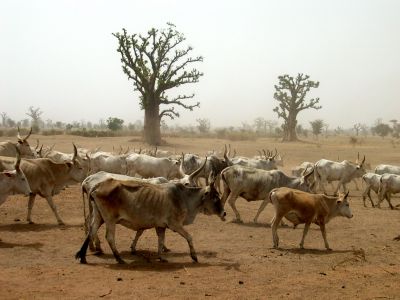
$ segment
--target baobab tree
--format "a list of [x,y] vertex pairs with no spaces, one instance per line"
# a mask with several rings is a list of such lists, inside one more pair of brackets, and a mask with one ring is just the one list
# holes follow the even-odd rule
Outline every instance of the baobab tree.
[[41,116],[43,113],[40,109],[39,107],[35,108],[33,106],[29,106],[28,113],[25,114],[32,118],[32,120],[31,124],[33,132],[36,133],[39,131],[39,123]]
[[318,105],[319,101],[319,98],[317,98],[306,100],[306,96],[311,89],[312,88],[319,88],[319,82],[309,80],[309,75],[306,75],[299,73],[296,78],[290,76],[286,74],[282,76],[278,76],[279,84],[274,86],[275,88],[274,98],[279,102],[278,106],[273,109],[278,115],[278,117],[284,119],[283,130],[283,141],[296,141],[297,137],[296,133],[297,117],[300,111],[311,108],[319,110],[322,107]]
[[[191,110],[199,106],[199,102],[192,104],[184,104],[184,100],[192,99],[195,95],[178,95],[169,99],[167,91],[181,86],[185,84],[196,83],[203,74],[194,68],[188,69],[196,63],[204,61],[202,56],[190,57],[189,55],[193,49],[191,46],[182,46],[186,39],[182,33],[178,32],[173,24],[167,23],[168,28],[162,30],[152,28],[145,35],[137,34],[129,35],[125,29],[122,29],[122,33],[112,33],[118,40],[118,52],[121,56],[122,68],[128,79],[133,81],[134,89],[140,93],[140,107],[145,111],[144,122],[144,137],[146,142],[153,145],[157,145],[161,143],[160,121],[164,116],[173,119],[180,116],[175,109],[176,106]],[[163,110],[159,109],[161,105],[166,106]]]

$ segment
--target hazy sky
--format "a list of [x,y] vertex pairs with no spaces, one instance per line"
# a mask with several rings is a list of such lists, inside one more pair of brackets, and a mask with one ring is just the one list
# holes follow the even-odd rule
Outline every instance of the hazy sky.
[[182,111],[181,118],[166,123],[171,124],[196,124],[196,118],[209,118],[212,126],[238,126],[244,121],[252,123],[255,118],[278,119],[272,110],[278,103],[272,98],[278,75],[287,73],[293,75],[301,72],[320,82],[320,87],[311,94],[320,98],[321,111],[310,110],[299,114],[299,121],[309,127],[309,120],[322,118],[333,128],[339,125],[349,127],[358,122],[372,124],[378,117],[384,120],[399,119],[400,101],[398,89],[400,85],[400,1],[375,0],[315,1],[294,0],[282,1],[142,1],[38,1],[2,0],[0,4],[0,112],[7,112],[10,117],[16,120],[24,119],[29,106],[40,107],[44,113],[42,118],[69,122],[76,120],[96,121],[112,116],[122,118],[127,123],[143,118],[143,111],[139,110],[138,94],[122,71],[116,38],[110,34],[126,28],[129,33],[144,33],[151,28],[165,28],[168,21],[174,23],[187,39],[187,44],[194,47],[193,55],[203,55],[205,61],[197,66],[204,74],[199,83],[190,85],[189,90],[196,93],[195,101],[201,101],[201,107],[191,112]]

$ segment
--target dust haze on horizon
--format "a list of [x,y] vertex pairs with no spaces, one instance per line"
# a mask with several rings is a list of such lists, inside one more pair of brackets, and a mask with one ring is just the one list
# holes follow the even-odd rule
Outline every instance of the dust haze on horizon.
[[84,120],[94,122],[111,117],[123,118],[126,123],[143,120],[144,112],[139,109],[138,93],[122,71],[116,38],[110,34],[126,28],[129,33],[145,33],[151,28],[165,28],[169,21],[186,37],[186,45],[193,46],[192,56],[202,55],[205,62],[195,65],[204,75],[198,83],[185,86],[180,92],[196,93],[193,102],[200,101],[200,108],[190,112],[179,108],[182,117],[172,120],[166,119],[168,125],[196,125],[196,118],[209,118],[212,127],[227,126],[239,126],[244,122],[251,124],[258,116],[271,120],[279,120],[272,110],[278,103],[272,98],[279,75],[305,73],[321,85],[307,97],[320,97],[321,110],[305,110],[299,114],[298,123],[309,127],[309,121],[322,118],[332,129],[338,126],[349,127],[356,123],[372,125],[378,117],[386,121],[399,118],[400,99],[397,89],[400,85],[400,1],[392,0],[316,1],[161,1],[17,1],[7,0],[2,2],[0,13],[0,30],[2,41],[0,52],[0,112],[5,112],[14,120],[24,119],[29,106],[39,107],[44,112],[41,119],[68,122]]

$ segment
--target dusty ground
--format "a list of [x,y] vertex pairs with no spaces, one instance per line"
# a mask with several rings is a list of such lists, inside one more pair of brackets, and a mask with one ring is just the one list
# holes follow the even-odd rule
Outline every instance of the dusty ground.
[[[303,298],[390,299],[400,298],[400,242],[392,240],[400,233],[400,210],[390,210],[384,202],[381,209],[364,208],[358,191],[350,184],[354,219],[337,218],[327,225],[328,239],[334,251],[328,252],[324,250],[322,237],[317,226],[313,224],[305,242],[306,251],[297,249],[303,229],[279,228],[282,250],[272,250],[271,230],[268,224],[273,214],[273,206],[268,206],[260,218],[261,224],[251,223],[260,202],[248,203],[240,198],[237,203],[245,224],[231,223],[232,211],[227,205],[228,222],[223,223],[218,218],[201,215],[187,229],[192,234],[200,263],[192,264],[186,240],[168,230],[166,240],[172,252],[166,255],[169,263],[162,263],[155,260],[157,244],[155,232],[150,230],[144,234],[138,245],[139,253],[134,256],[129,253],[129,245],[133,232],[121,227],[117,228],[117,247],[128,264],[121,266],[116,263],[104,238],[104,230],[100,234],[105,255],[98,257],[91,254],[87,257],[89,265],[81,265],[73,258],[84,239],[81,195],[78,186],[73,186],[54,198],[60,214],[67,225],[63,227],[58,226],[54,216],[44,199],[37,199],[33,212],[34,225],[26,224],[27,199],[19,196],[10,197],[0,208],[0,299],[18,299],[93,298],[116,299],[128,298],[139,299],[170,298],[176,299],[217,298],[230,299]],[[323,157],[331,159],[355,159],[358,150],[373,166],[382,162],[400,164],[399,146],[388,141],[370,137],[354,148],[348,145],[348,138],[339,138],[320,139],[319,145],[308,143],[283,144],[271,139],[261,139],[255,142],[235,142],[231,143],[241,155],[254,155],[257,148],[276,148],[286,155],[284,171],[303,161],[315,161]],[[129,138],[113,138],[89,139],[66,136],[46,137],[38,136],[46,144],[56,143],[56,149],[63,151],[72,151],[71,140],[85,147],[103,146],[103,150],[111,150],[112,146],[139,146],[137,139],[129,143]],[[228,141],[203,139],[168,139],[167,149],[202,153],[210,149],[219,149]],[[395,197],[394,204],[399,204],[400,200]]]

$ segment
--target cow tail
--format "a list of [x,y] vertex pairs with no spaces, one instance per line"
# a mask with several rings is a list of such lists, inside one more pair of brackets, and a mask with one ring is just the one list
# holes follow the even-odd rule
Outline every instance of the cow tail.
[[89,202],[89,197],[88,192],[87,192],[85,187],[83,185],[81,189],[82,193],[83,210],[84,220],[84,224],[85,234],[87,234],[89,229],[88,219],[87,217],[86,210],[85,193]]

